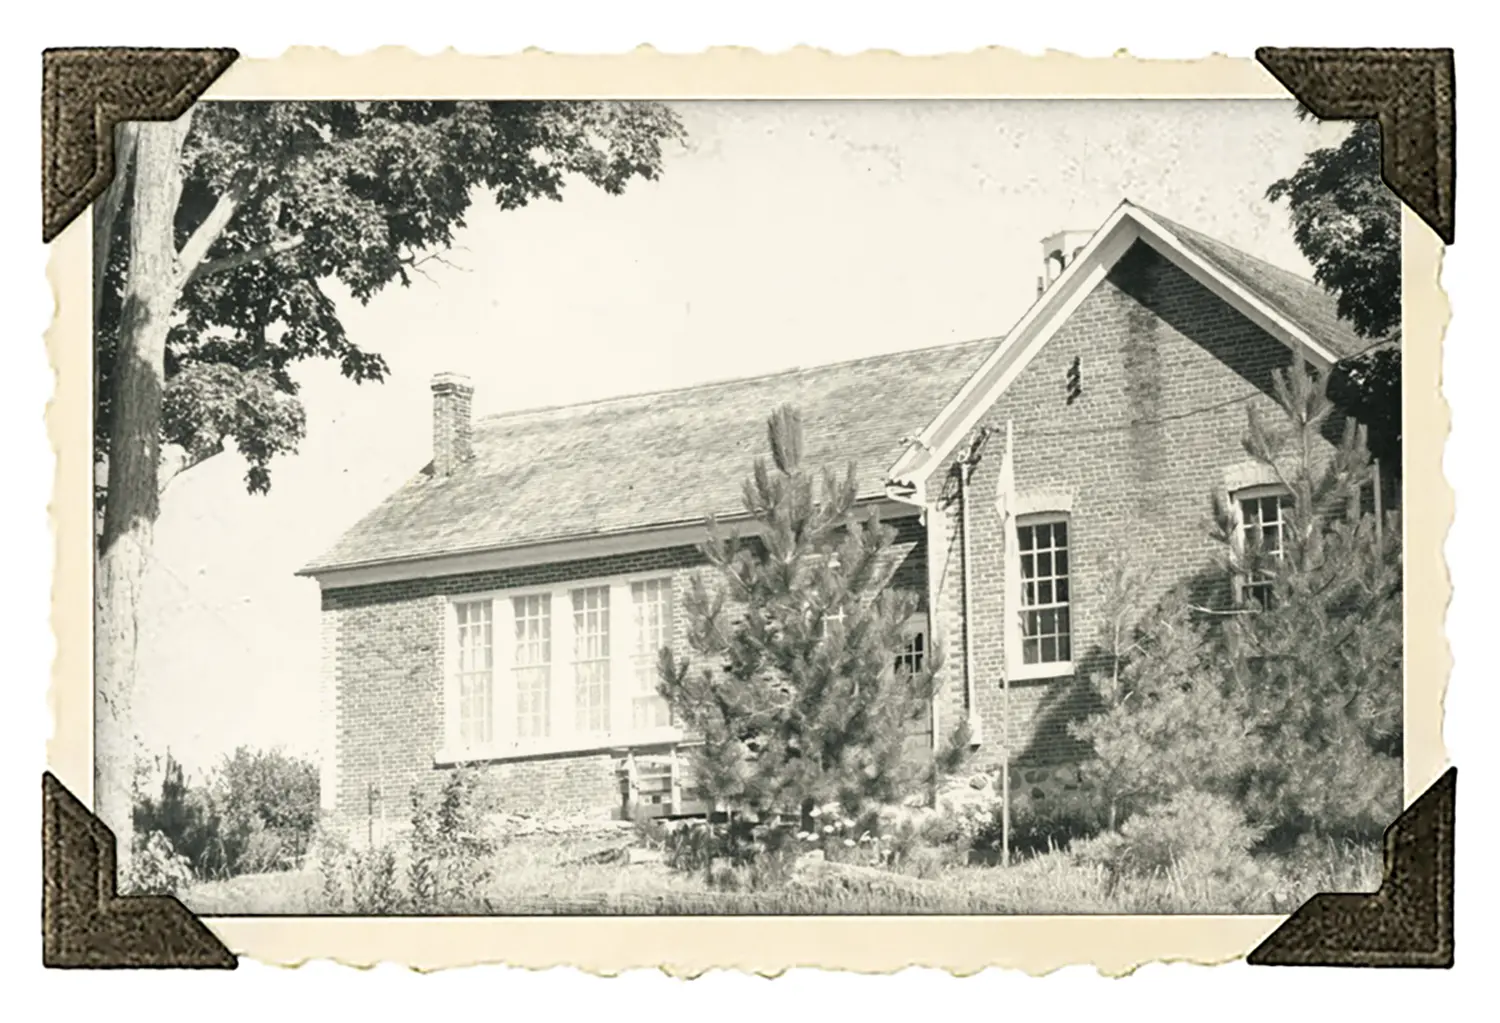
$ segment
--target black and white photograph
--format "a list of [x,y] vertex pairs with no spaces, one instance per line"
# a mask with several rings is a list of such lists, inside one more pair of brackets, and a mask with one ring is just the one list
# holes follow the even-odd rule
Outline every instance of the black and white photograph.
[[205,916],[1286,916],[1318,892],[1371,892],[1381,885],[1383,833],[1407,803],[1402,403],[1403,207],[1383,181],[1376,121],[1321,121],[1288,97],[1216,99],[202,100],[176,121],[130,123],[117,134],[114,181],[93,209],[94,810],[115,834],[121,892],[170,895]]

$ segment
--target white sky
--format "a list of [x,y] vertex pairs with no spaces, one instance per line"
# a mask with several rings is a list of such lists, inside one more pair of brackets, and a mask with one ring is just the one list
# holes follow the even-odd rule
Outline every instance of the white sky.
[[1263,199],[1268,184],[1294,170],[1308,150],[1337,142],[1348,127],[1298,121],[1290,101],[1026,101],[680,103],[688,145],[669,149],[661,181],[634,185],[620,198],[574,184],[562,201],[504,213],[482,200],[449,258],[460,270],[430,263],[431,278],[378,295],[367,307],[339,296],[342,319],[356,344],[384,354],[392,370],[385,384],[353,385],[325,363],[302,368],[309,433],[298,454],[275,462],[270,496],[247,496],[238,457],[216,458],[174,481],[164,498],[143,626],[138,719],[149,752],[170,751],[193,771],[208,767],[239,744],[318,752],[319,601],[316,583],[292,575],[430,457],[430,376],[453,369],[474,377],[476,414],[663,388],[1005,333],[1035,297],[1043,237],[1061,228],[1094,229],[1123,197],[1303,275],[1309,271],[1293,243],[1286,212]]

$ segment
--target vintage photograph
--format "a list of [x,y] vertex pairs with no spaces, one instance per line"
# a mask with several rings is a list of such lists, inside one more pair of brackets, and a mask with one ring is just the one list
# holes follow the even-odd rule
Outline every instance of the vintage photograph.
[[121,891],[172,894],[211,916],[859,915],[1287,915],[1315,893],[1373,891],[1382,878],[1381,834],[1403,808],[1402,207],[1382,181],[1376,121],[1319,122],[1290,98],[1287,99],[202,100],[180,119],[121,128],[112,185],[93,209],[95,604],[94,811],[115,831]]

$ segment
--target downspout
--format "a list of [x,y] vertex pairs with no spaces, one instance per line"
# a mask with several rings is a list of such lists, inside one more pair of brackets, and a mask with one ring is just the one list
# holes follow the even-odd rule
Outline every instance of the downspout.
[[973,466],[972,456],[961,463],[959,477],[959,485],[961,512],[960,563],[962,577],[962,612],[964,648],[965,706],[971,726],[976,719],[973,661],[970,538],[970,506],[968,488]]

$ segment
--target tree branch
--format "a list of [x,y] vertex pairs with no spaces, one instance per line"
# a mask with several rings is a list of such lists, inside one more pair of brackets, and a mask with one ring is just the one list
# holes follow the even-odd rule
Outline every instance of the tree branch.
[[305,235],[299,234],[273,240],[250,248],[242,252],[215,259],[201,261],[189,276],[194,279],[230,271],[255,262],[296,249],[307,241]]
[[158,479],[158,495],[163,494],[172,480],[224,451],[222,438],[213,445],[191,452],[173,445],[170,449],[174,457],[169,459],[165,450]]
[[208,250],[223,232],[238,210],[248,191],[248,186],[237,181],[219,197],[213,208],[185,242],[177,257],[179,279],[184,283],[193,276],[204,259]]

